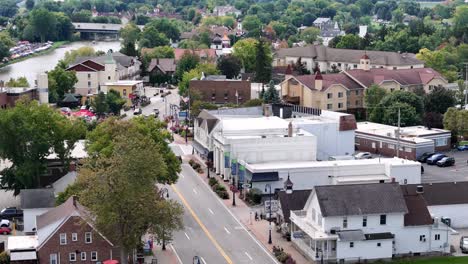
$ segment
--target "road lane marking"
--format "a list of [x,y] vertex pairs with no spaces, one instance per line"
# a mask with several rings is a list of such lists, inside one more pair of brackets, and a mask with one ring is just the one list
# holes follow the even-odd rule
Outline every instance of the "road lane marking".
[[205,264],[207,264],[207,263],[203,257],[201,257],[202,262]]
[[193,191],[195,194],[198,194],[196,190],[194,188]]
[[[270,253],[265,246],[258,241],[257,238],[252,235],[240,221],[228,208],[221,200],[216,197],[214,193],[206,182],[200,179],[199,179],[209,191],[210,194],[214,196],[221,206],[225,208],[225,209],[233,218],[239,225],[251,238],[264,252],[267,256],[269,256],[273,263],[279,264],[279,263],[274,256],[270,254]],[[194,172],[192,168],[192,171],[195,175],[195,170]]]
[[190,238],[186,232],[184,232],[184,233],[188,240],[190,240]]
[[208,207],[209,212],[214,215],[214,212],[209,208]]
[[177,259],[178,259],[179,263],[182,264],[183,264],[183,263],[180,257],[175,249],[171,243],[169,246],[175,254]]
[[244,252],[247,257],[252,261],[254,259],[246,252]]
[[229,230],[225,227],[224,226],[224,230],[229,234],[231,234]]
[[211,234],[193,210],[180,192],[174,184],[171,185],[171,186],[176,194],[178,195],[182,202],[189,211],[194,219],[200,226],[204,232],[215,246],[220,253],[227,262],[229,264],[233,264],[233,262],[231,259],[221,247],[219,244]]

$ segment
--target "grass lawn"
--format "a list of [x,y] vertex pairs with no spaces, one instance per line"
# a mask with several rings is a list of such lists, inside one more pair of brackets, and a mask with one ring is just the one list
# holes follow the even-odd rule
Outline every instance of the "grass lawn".
[[460,146],[463,145],[468,145],[468,141],[464,140],[466,141],[460,141],[458,145]]
[[[467,264],[468,262],[468,257],[435,257],[433,258],[426,258],[407,260],[396,260],[391,262],[387,262],[387,263],[392,264]],[[384,263],[386,262],[381,262]]]

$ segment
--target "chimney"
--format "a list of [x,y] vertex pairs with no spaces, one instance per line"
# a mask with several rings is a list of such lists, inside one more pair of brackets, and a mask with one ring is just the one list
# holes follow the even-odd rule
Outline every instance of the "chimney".
[[321,89],[322,91],[323,85],[323,78],[321,73],[319,72],[321,71],[317,71],[316,75],[315,76],[315,89],[320,91]]
[[159,58],[156,58],[157,65],[159,65]]
[[76,163],[73,161],[71,161],[69,165],[69,172],[76,171]]
[[419,194],[423,194],[424,192],[424,187],[422,185],[418,185],[416,188],[416,193]]
[[73,202],[73,206],[76,207],[77,205],[77,196],[75,195],[72,196]]
[[293,135],[293,126],[291,120],[288,125],[288,137],[292,137]]
[[290,176],[288,171],[288,177],[284,184],[284,187],[287,194],[291,194],[293,191],[293,184],[291,180],[290,181]]

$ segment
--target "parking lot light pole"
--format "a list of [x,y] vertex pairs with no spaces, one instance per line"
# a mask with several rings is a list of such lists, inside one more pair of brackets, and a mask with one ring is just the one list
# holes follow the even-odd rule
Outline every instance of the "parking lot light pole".
[[266,184],[265,187],[265,191],[266,193],[268,188],[269,190],[269,220],[268,218],[269,224],[269,235],[268,244],[272,244],[272,240],[271,229],[272,229],[271,224],[272,208],[271,197],[272,192],[271,186],[270,184]]

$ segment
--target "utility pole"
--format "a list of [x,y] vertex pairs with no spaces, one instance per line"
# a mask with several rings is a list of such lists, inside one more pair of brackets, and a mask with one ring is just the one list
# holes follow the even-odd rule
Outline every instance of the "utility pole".
[[401,118],[400,107],[398,107],[398,127],[396,135],[397,137],[397,144],[396,148],[397,147],[396,151],[397,155],[395,156],[399,157],[400,145],[400,132],[401,122]]

